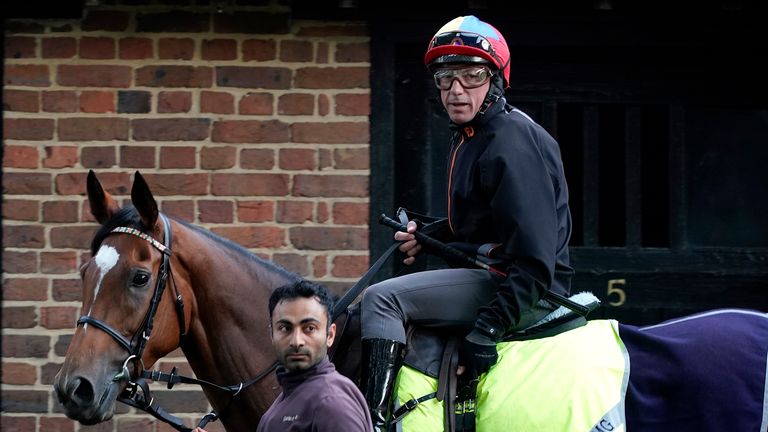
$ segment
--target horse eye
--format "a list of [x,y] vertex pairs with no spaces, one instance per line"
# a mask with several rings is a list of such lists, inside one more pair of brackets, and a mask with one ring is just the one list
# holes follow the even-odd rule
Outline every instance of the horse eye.
[[133,282],[132,280],[134,286],[140,287],[144,286],[149,282],[150,278],[149,274],[143,272],[139,272],[134,275],[133,280]]

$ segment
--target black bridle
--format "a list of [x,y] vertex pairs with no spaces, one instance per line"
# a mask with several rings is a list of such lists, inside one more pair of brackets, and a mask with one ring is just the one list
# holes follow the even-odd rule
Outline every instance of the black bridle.
[[[190,432],[194,429],[185,426],[182,420],[170,414],[161,407],[153,403],[147,380],[153,381],[168,382],[167,388],[171,389],[175,383],[187,383],[210,386],[231,393],[233,398],[230,402],[245,388],[261,380],[276,368],[277,361],[250,380],[233,385],[225,386],[194,378],[179,375],[175,366],[169,374],[158,371],[146,371],[143,366],[142,356],[153,329],[155,315],[165,290],[168,277],[172,279],[170,263],[172,236],[170,224],[167,217],[161,213],[159,216],[164,226],[164,241],[160,242],[151,236],[135,228],[129,227],[115,227],[110,233],[123,233],[136,236],[148,242],[162,254],[162,261],[159,268],[154,291],[150,304],[141,326],[134,334],[130,340],[106,323],[89,315],[80,316],[76,325],[90,324],[108,334],[122,347],[128,352],[128,356],[124,362],[121,371],[115,374],[113,381],[127,380],[128,386],[116,400],[144,411],[182,432]],[[186,335],[183,298],[176,288],[175,284],[171,284],[175,292],[175,299],[180,331],[179,341],[181,346]],[[204,416],[196,426],[203,427],[211,421],[218,419],[219,415],[212,411]],[[135,378],[129,370],[127,365],[132,362],[135,364],[134,371],[139,371]]]

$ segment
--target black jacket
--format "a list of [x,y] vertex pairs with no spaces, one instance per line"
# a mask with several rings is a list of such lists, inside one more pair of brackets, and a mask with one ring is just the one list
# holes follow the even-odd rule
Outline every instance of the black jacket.
[[568,243],[571,235],[571,219],[568,203],[568,191],[558,144],[545,130],[524,113],[510,106],[501,98],[483,115],[464,125],[453,125],[454,133],[448,160],[448,216],[450,232],[453,241],[476,244],[499,244],[492,254],[503,261],[501,268],[508,276],[500,282],[495,299],[479,311],[476,327],[498,338],[519,322],[521,313],[538,302],[548,289],[567,296],[570,291],[570,280],[573,274],[569,261]]

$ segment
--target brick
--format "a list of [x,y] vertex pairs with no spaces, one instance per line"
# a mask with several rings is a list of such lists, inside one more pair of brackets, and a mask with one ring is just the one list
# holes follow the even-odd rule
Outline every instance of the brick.
[[96,231],[96,227],[90,226],[66,226],[62,227],[52,227],[50,233],[50,243],[53,248],[64,248],[87,249],[90,247],[90,241]]
[[79,41],[79,57],[83,59],[114,59],[116,55],[116,46],[114,39],[106,37],[95,37],[83,36]]
[[[48,278],[15,278],[4,275],[2,286],[2,299],[9,301],[42,301],[47,300]],[[34,253],[22,253],[26,256],[32,256],[34,265]],[[4,254],[10,253],[5,250]],[[2,258],[5,264],[5,257]],[[4,271],[7,271],[4,264]]]
[[3,75],[5,85],[17,86],[40,87],[47,87],[51,85],[49,73],[49,69],[47,65],[26,65],[6,64],[4,67]]
[[82,301],[82,290],[81,281],[78,279],[54,279],[52,282],[52,296],[53,300],[61,302],[75,301],[77,302]]
[[22,335],[16,335],[2,334],[2,357],[23,357],[46,358],[48,355],[50,340],[50,336]]
[[57,76],[56,81],[59,85],[77,87],[102,87],[125,88],[131,86],[132,76],[132,66],[108,65],[58,65],[56,71]]
[[52,252],[44,252],[46,251],[40,253],[40,269],[41,273],[50,274],[69,274],[77,272],[77,255],[74,251]]
[[36,55],[36,49],[37,45],[36,38],[24,36],[6,36],[4,39],[4,52],[5,58],[12,58],[16,59],[21,58],[34,58]]
[[273,255],[272,261],[276,264],[290,271],[303,276],[309,276],[309,267],[307,257],[303,255],[292,253],[287,253],[283,254],[277,253]]
[[275,220],[274,215],[274,201],[267,201],[259,200],[257,201],[236,201],[236,207],[237,217],[240,223],[248,223],[272,221]]
[[47,27],[43,25],[38,22],[33,22],[22,20],[7,19],[4,23],[4,30],[7,34],[20,33],[24,33],[41,34],[45,32]]
[[329,57],[329,42],[318,42],[317,46],[315,62],[319,64],[324,64],[328,63]]
[[279,167],[286,170],[313,170],[317,168],[317,152],[313,149],[287,148],[279,150]]
[[339,228],[320,226],[298,226],[289,228],[289,238],[291,243],[296,249],[305,250],[367,250],[368,244],[368,232],[367,228]]
[[234,226],[232,227],[215,227],[210,230],[214,233],[229,239],[247,248],[280,248],[285,246],[285,233],[282,228],[270,226]]
[[205,60],[237,60],[237,42],[233,39],[206,39],[202,41],[201,49],[202,59]]
[[129,119],[125,118],[107,117],[89,118],[62,118],[58,120],[58,136],[60,141],[106,141],[117,140],[124,141],[128,140],[129,124]]
[[5,139],[13,139],[34,141],[41,140],[50,140],[53,138],[54,126],[54,119],[18,118],[9,118],[5,117],[3,121],[3,134]]
[[[56,192],[61,195],[82,195],[86,190],[86,172],[79,172],[77,173],[71,173],[57,174],[55,180]],[[105,172],[99,174],[99,179],[105,190],[113,195],[128,195],[130,192],[131,177],[129,172]],[[84,222],[87,214],[90,213],[89,206],[84,206],[85,211],[82,215]],[[92,219],[87,221],[96,221]]]
[[366,63],[370,63],[370,44],[367,42],[358,42],[356,43],[337,43],[336,47],[335,60],[340,63],[350,63],[348,62],[358,63],[362,62]]
[[84,168],[107,168],[115,166],[117,162],[116,155],[116,149],[111,146],[107,147],[83,147],[81,153],[81,163]]
[[276,41],[272,40],[249,39],[242,42],[242,61],[267,61],[276,59],[277,47]]
[[358,278],[366,272],[369,266],[368,255],[338,255],[332,261],[332,268],[331,273],[333,277],[350,278]]
[[236,162],[236,148],[229,146],[225,147],[203,147],[200,154],[200,158],[201,168],[208,170],[225,169],[234,167]]
[[370,139],[369,132],[369,124],[366,122],[326,122],[322,123],[309,122],[305,123],[294,123],[291,127],[292,141],[298,143],[368,143]]
[[[36,383],[37,379],[37,371],[35,366],[26,363],[8,362],[3,362],[2,367],[2,384],[21,385],[32,385]],[[5,316],[3,316],[3,322],[5,322]]]
[[156,148],[151,146],[122,145],[124,146],[120,146],[120,167],[129,168],[155,168],[155,156]]
[[125,60],[132,60],[149,59],[153,57],[153,44],[151,39],[138,37],[128,37],[119,39],[118,44],[118,58]]
[[313,276],[316,278],[321,278],[327,276],[327,264],[325,256],[317,256],[312,260]]
[[278,102],[278,114],[283,115],[312,115],[314,112],[314,95],[310,94],[290,93],[279,96]]
[[288,194],[289,190],[289,176],[284,174],[218,174],[214,173],[211,184],[211,194],[219,196],[284,196]]
[[136,13],[135,19],[137,32],[142,32],[161,33],[165,32],[172,33],[204,33],[210,30],[209,20],[210,16],[208,12],[203,13],[199,13],[177,10],[169,12]]
[[322,116],[326,116],[329,114],[330,110],[330,104],[328,95],[324,94],[322,94],[318,96],[318,114]]
[[74,222],[78,222],[78,211],[79,203],[74,201],[66,201],[58,200],[56,201],[52,201],[44,202],[42,214],[43,214],[43,222],[51,223]]
[[78,160],[78,148],[75,146],[45,146],[45,157],[43,160],[43,166],[47,168],[71,168],[75,166]]
[[63,306],[59,307],[41,307],[41,317],[40,322],[42,327],[48,329],[68,329],[73,328],[79,314],[79,307]]
[[79,97],[79,108],[81,112],[92,113],[115,113],[115,93],[110,91],[82,91]]
[[203,91],[200,97],[200,109],[202,113],[231,114],[235,113],[234,106],[234,97],[232,94],[223,92]]
[[335,97],[335,110],[336,114],[346,116],[366,116],[370,115],[370,94],[340,94]]
[[211,200],[200,200],[198,203],[198,216],[201,223],[232,223],[234,219],[233,214],[233,205],[231,201]]
[[19,168],[34,169],[39,167],[39,161],[38,151],[37,147],[12,145],[6,145],[3,150],[2,167]]
[[76,92],[72,91],[44,91],[42,94],[42,107],[44,112],[76,112],[78,109],[78,97]]
[[161,38],[158,42],[158,59],[190,60],[194,57],[195,45],[195,40],[188,38]]
[[318,157],[319,161],[318,160],[319,169],[322,170],[333,167],[333,158],[331,153],[329,149],[320,149],[318,153],[319,153]]
[[73,58],[77,53],[77,39],[70,37],[51,37],[42,39],[42,57],[47,59],[51,58],[62,59]]
[[243,115],[271,115],[273,112],[273,95],[270,93],[248,93],[241,98],[239,102],[238,109],[239,113]]
[[15,432],[30,432],[36,430],[36,418],[31,416],[11,416],[3,415],[0,419],[0,429],[4,431]]
[[316,222],[324,224],[329,222],[330,214],[330,210],[327,202],[321,201],[317,203],[316,212]]
[[144,177],[150,185],[154,196],[180,195],[184,196],[197,195],[208,195],[208,173],[200,173],[198,174],[144,174]]
[[336,169],[368,170],[370,167],[370,157],[368,148],[349,148],[345,149],[334,149],[334,161]]
[[170,169],[173,168],[196,168],[196,148],[186,146],[184,147],[161,147],[160,152],[160,168]]
[[39,202],[35,200],[24,200],[4,199],[2,205],[2,215],[3,219],[8,220],[33,221],[37,221],[39,217]]
[[275,157],[274,150],[270,149],[245,149],[241,151],[240,158],[240,167],[244,169],[267,170],[271,170],[275,165]]
[[237,66],[220,66],[216,68],[216,84],[223,87],[253,88],[276,89],[287,89],[291,87],[292,70],[284,67],[259,67]]
[[40,225],[13,225],[12,230],[10,226],[5,226],[2,232],[3,243],[3,247],[32,248],[40,248],[45,247],[45,234],[44,227]]
[[173,119],[133,119],[131,122],[133,139],[137,141],[200,141],[209,138],[210,119],[204,118],[175,118]]
[[28,195],[51,195],[51,175],[47,173],[15,173],[5,172],[3,175],[3,195],[21,194]]
[[15,90],[3,89],[3,110],[6,111],[31,112],[36,112],[40,110],[39,96],[39,92],[35,91],[21,90]]
[[31,390],[2,390],[2,412],[7,413],[44,413],[48,411],[48,405],[49,391]]
[[314,204],[308,201],[278,201],[276,221],[280,223],[299,224],[306,222],[311,222],[313,218]]
[[60,356],[64,356],[73,336],[72,334],[63,335],[58,337],[55,342],[54,348],[53,350],[56,355]]
[[157,112],[160,113],[185,113],[191,110],[192,95],[190,92],[182,91],[162,91],[158,93]]
[[154,428],[156,421],[151,418],[117,418],[117,430],[124,432],[131,432],[154,431]]
[[290,137],[290,130],[288,124],[275,120],[260,121],[256,120],[234,120],[230,121],[217,121],[213,123],[212,142],[239,143],[280,143],[289,141]]
[[147,91],[118,91],[117,113],[149,113],[151,110],[151,94]]
[[341,24],[338,25],[334,24],[321,25],[306,25],[301,27],[297,33],[297,36],[304,37],[325,37],[348,36],[368,36],[368,31],[366,25],[354,24],[347,25]]
[[361,175],[313,175],[303,174],[294,176],[294,180],[292,196],[305,197],[367,197],[369,193],[368,184],[368,177]]
[[296,40],[284,40],[280,42],[280,61],[285,62],[308,62],[313,60],[314,55],[312,43],[308,41]]
[[31,328],[37,326],[37,314],[34,306],[25,306],[21,307],[2,307],[2,329],[11,328],[18,329]]
[[216,33],[268,34],[288,34],[291,29],[291,15],[287,12],[273,12],[245,11],[239,10],[236,12],[222,13],[213,15],[213,28]]
[[369,75],[369,68],[365,67],[305,67],[296,70],[294,84],[294,88],[320,89],[337,89],[370,88]]
[[342,225],[367,225],[369,220],[369,203],[345,202],[334,203],[332,212],[334,223]]
[[81,24],[81,29],[86,32],[95,31],[109,31],[118,32],[128,30],[130,15],[128,12],[112,10],[95,10],[86,8],[86,15]]
[[[4,250],[2,256],[2,268],[4,273],[11,274],[20,274],[37,273],[37,252],[19,252]],[[4,233],[9,230],[5,229]]]
[[209,67],[204,67],[164,65],[160,66],[154,65],[137,68],[136,73],[136,86],[161,87],[178,87],[207,88],[212,86],[213,82],[213,69]]
[[[65,417],[48,417],[42,416],[39,418],[40,426],[40,430],[48,432],[74,432],[76,423],[69,419]],[[45,383],[50,385],[54,382],[52,381]]]
[[163,201],[161,204],[161,211],[170,216],[189,222],[194,222],[195,209],[194,208],[194,201],[190,200],[173,200],[171,201]]

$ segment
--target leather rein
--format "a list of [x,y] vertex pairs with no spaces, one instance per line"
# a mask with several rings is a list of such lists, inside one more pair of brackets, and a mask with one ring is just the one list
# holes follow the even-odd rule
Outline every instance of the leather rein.
[[[191,432],[193,429],[186,426],[180,418],[172,415],[154,403],[147,381],[167,382],[167,388],[170,389],[177,383],[204,385],[230,393],[232,398],[222,411],[226,410],[242,390],[258,382],[274,370],[279,363],[275,362],[250,380],[233,385],[225,386],[178,374],[178,368],[174,366],[170,374],[159,371],[148,371],[144,369],[142,357],[146,344],[150,338],[155,318],[169,275],[173,280],[170,263],[172,236],[170,224],[167,217],[160,212],[159,216],[164,226],[164,243],[137,229],[130,227],[117,227],[111,230],[109,234],[122,233],[136,236],[148,242],[163,255],[153,295],[142,325],[130,339],[126,337],[109,325],[100,320],[89,315],[81,316],[77,321],[77,325],[91,325],[107,333],[129,354],[123,364],[122,370],[113,377],[114,383],[125,379],[128,383],[126,388],[116,400],[141,410],[168,424],[175,429],[182,432]],[[186,336],[183,299],[173,283],[175,302],[180,331],[179,340],[181,345]],[[203,428],[207,423],[219,419],[219,415],[212,411],[201,418],[197,426]],[[127,367],[130,362],[134,365],[134,371],[139,371],[135,379]]]

